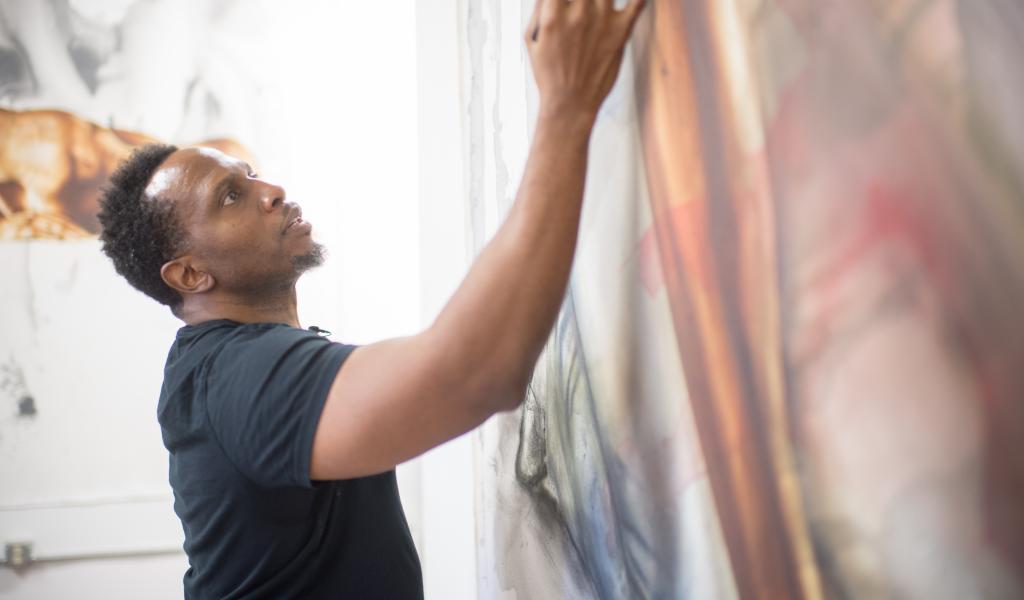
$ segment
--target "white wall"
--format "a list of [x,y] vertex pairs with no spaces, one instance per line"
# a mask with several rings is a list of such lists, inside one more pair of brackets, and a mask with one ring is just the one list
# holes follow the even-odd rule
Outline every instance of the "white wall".
[[21,574],[5,568],[0,569],[0,598],[24,600],[52,600],[65,599],[86,600],[179,600],[183,597],[181,577],[187,567],[187,560],[182,552],[163,555],[132,555],[102,559],[63,561],[37,564]]
[[[4,396],[0,424],[0,543],[31,542],[34,557],[54,562],[19,573],[0,567],[0,598],[133,598],[143,590],[153,598],[180,597],[184,559],[180,551],[182,531],[173,513],[167,479],[167,461],[155,416],[163,361],[176,326],[166,311],[134,291],[113,292],[118,281],[109,262],[99,255],[98,241],[6,243],[1,247],[7,259],[0,264],[0,332],[0,360],[22,379],[23,392],[35,398],[37,414],[19,417],[10,396]],[[117,584],[91,576],[93,566],[97,573],[124,570],[134,573]],[[133,558],[82,560],[100,555],[129,557],[136,552],[150,555],[144,562]]]
[[[416,4],[417,30],[420,236],[419,245],[421,315],[424,325],[432,321],[465,274],[471,257],[463,179],[461,69],[459,57],[459,20],[461,3],[450,0],[421,0]],[[421,468],[420,543],[426,599],[461,599],[475,598],[476,578],[474,513],[474,456],[471,435],[465,435],[430,452],[414,462]]]

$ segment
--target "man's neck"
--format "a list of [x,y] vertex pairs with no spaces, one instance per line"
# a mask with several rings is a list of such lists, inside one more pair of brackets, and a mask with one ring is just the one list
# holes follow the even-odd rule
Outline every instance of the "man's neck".
[[255,298],[241,298],[234,296],[195,296],[185,299],[178,315],[187,325],[196,325],[210,320],[225,319],[243,323],[281,323],[301,328],[297,314],[297,303],[295,289],[293,287],[286,292],[270,296]]

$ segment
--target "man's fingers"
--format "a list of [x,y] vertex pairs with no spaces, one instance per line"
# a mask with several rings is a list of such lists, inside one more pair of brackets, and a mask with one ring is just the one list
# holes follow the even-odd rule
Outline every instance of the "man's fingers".
[[626,21],[626,25],[624,34],[627,39],[632,31],[646,4],[646,0],[630,0],[629,4],[622,10],[622,16]]
[[529,42],[536,42],[539,37],[542,25],[558,18],[568,9],[568,2],[565,0],[537,0],[533,12],[528,29],[525,33],[524,38]]
[[564,3],[568,10],[574,11],[578,14],[588,12],[594,7],[594,0],[566,0]]
[[544,22],[544,17],[551,17],[560,15],[568,10],[569,6],[569,2],[566,0],[538,0],[543,2],[543,12],[541,16],[541,22]]
[[[523,38],[528,42],[537,42],[541,27],[563,16],[568,11],[587,11],[594,9],[602,13],[615,11],[615,0],[536,0],[531,17]],[[623,22],[623,38],[628,38],[638,18],[646,4],[646,0],[629,0],[628,4],[617,15]]]

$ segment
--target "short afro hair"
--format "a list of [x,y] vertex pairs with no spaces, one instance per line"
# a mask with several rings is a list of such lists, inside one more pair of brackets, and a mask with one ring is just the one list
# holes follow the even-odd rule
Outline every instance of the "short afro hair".
[[119,165],[101,192],[99,219],[102,229],[100,236],[103,252],[112,259],[115,268],[132,286],[176,312],[182,302],[180,294],[164,282],[160,273],[162,266],[182,249],[185,238],[183,230],[173,211],[173,203],[146,198],[145,190],[154,172],[177,147],[163,144],[149,144],[134,151],[130,157]]

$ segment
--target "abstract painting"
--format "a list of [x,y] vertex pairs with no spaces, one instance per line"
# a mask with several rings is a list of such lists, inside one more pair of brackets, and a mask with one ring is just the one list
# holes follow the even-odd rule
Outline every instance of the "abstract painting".
[[[1024,588],[1024,361],[1024,328],[1014,323],[1024,298],[1024,156],[1024,74],[1012,64],[1023,49],[1024,7],[1012,2],[811,2],[799,0],[653,0],[638,26],[628,63],[594,130],[579,253],[565,305],[522,410],[491,423],[480,436],[479,538],[481,595],[528,598],[833,598],[1014,598]],[[466,146],[483,164],[472,176],[487,181],[487,162],[519,164],[524,147],[501,126],[508,112],[531,111],[531,88],[523,84],[524,109],[510,108],[502,71],[516,69],[529,81],[522,54],[500,53],[501,40],[516,35],[533,3],[525,1],[510,18],[491,2],[468,2],[465,23],[474,107],[494,116]],[[469,205],[499,212],[509,194],[481,186]]]
[[[736,594],[704,462],[687,404],[688,393],[658,255],[644,169],[631,63],[625,64],[622,77],[604,107],[594,133],[578,253],[566,302],[521,411],[491,420],[479,436],[478,556],[479,596],[533,598],[732,597]],[[535,112],[518,43],[532,5],[526,1],[512,11],[496,2],[468,3],[466,17],[468,56],[464,64],[474,65],[468,85],[470,190],[480,190],[469,199],[470,222],[485,230],[470,237],[479,243],[509,205],[526,146],[516,125]]]

